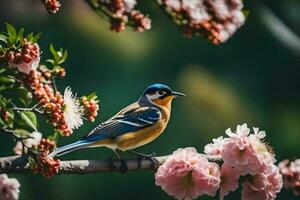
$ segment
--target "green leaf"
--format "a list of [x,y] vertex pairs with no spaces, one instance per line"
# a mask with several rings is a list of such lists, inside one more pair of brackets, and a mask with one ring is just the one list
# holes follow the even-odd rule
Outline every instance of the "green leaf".
[[0,96],[0,107],[6,107],[7,104],[11,102],[11,99],[8,99],[1,95]]
[[96,100],[98,98],[96,92],[93,92],[86,97],[88,101],[89,100],[93,100],[91,99]]
[[18,99],[24,106],[28,106],[31,102],[32,98],[32,94],[24,87],[21,87],[17,88],[13,90],[14,94],[18,97]]
[[0,74],[6,72],[8,70],[5,68],[1,68],[0,70]]
[[5,122],[0,118],[0,127],[6,127],[7,126]]
[[4,90],[8,89],[8,86],[4,85],[0,85],[0,91],[4,91]]
[[66,61],[67,57],[68,57],[68,53],[66,49],[64,52],[62,50],[63,54],[61,58],[60,59],[60,60],[58,64],[61,64]]
[[52,55],[54,59],[55,63],[58,63],[60,59],[59,58],[58,52],[56,51],[53,45],[54,44],[50,44],[49,51],[50,49],[50,52]]
[[14,83],[15,81],[16,80],[12,77],[7,76],[5,77],[0,77],[0,82],[5,83]]
[[61,134],[59,131],[55,130],[55,131],[52,136],[51,134],[48,138],[49,139],[56,142],[58,141]]
[[8,35],[11,37],[16,38],[17,34],[17,32],[15,28],[15,27],[8,23],[6,23],[6,27]]
[[18,112],[21,118],[26,124],[26,125],[30,127],[34,130],[37,131],[37,119],[35,113],[26,111],[27,112]]
[[24,129],[16,129],[15,132],[17,136],[21,137],[25,137],[29,135],[30,133],[30,132]]
[[17,37],[18,40],[23,41],[24,28],[20,28],[22,29],[18,32]]
[[26,37],[28,41],[32,41],[34,36],[33,37],[33,33],[31,33],[26,36]]
[[51,64],[54,65],[55,63],[53,59],[48,59],[45,61]]
[[42,34],[42,32],[40,32],[35,35],[34,36],[32,40],[30,41],[34,43],[35,43],[41,38]]
[[242,11],[246,19],[247,18],[248,18],[250,14],[250,10],[245,8],[242,10]]
[[0,41],[5,42],[3,43],[7,43],[7,36],[6,36],[2,34],[0,34]]

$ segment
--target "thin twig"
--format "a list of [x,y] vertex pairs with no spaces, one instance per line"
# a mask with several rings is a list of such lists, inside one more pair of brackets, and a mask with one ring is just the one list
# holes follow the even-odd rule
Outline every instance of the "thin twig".
[[15,106],[11,108],[12,110],[19,111],[32,111],[30,112],[34,111],[41,114],[43,114],[45,113],[38,108],[36,107],[41,104],[40,103],[39,101],[38,103],[33,106],[29,108],[27,108],[19,107],[14,104],[12,105]]
[[52,76],[51,81],[52,86],[55,94],[56,94],[58,90],[56,84],[55,78],[56,77]]

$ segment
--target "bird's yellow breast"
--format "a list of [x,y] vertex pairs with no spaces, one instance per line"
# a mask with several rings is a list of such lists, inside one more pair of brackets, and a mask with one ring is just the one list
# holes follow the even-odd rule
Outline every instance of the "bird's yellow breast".
[[146,128],[136,132],[128,133],[127,133],[116,138],[115,140],[117,148],[121,150],[127,150],[134,149],[138,147],[142,146],[151,142],[159,136],[164,130],[167,124],[166,122],[161,121],[152,126]]

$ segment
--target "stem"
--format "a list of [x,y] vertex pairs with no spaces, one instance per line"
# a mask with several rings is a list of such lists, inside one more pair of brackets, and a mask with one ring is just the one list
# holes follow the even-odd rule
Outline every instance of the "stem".
[[58,90],[56,84],[55,78],[56,77],[52,76],[51,81],[52,86],[55,94],[56,94]]
[[33,106],[29,108],[18,107],[14,104],[12,103],[14,107],[10,108],[13,110],[18,111],[27,111],[36,112],[42,114],[43,114],[45,113],[36,107],[41,104],[40,103],[39,101],[38,103]]

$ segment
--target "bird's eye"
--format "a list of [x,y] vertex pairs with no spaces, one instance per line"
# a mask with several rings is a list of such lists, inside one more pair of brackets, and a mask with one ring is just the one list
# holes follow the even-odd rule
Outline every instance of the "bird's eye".
[[160,95],[163,95],[164,93],[164,92],[160,90],[161,91],[158,91],[159,96]]

